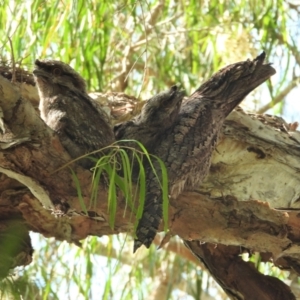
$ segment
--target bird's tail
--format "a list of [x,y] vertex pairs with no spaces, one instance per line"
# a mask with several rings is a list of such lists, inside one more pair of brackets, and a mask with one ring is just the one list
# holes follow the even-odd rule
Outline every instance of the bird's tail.
[[162,219],[162,192],[159,190],[157,190],[156,193],[147,193],[145,201],[145,205],[142,217],[139,221],[136,233],[136,237],[134,241],[134,248],[133,252],[135,252],[140,246],[144,245],[149,248],[156,235],[158,228]]

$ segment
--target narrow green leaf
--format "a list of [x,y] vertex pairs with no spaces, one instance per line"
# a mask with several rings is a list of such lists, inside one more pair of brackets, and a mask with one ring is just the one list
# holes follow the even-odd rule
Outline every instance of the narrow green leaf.
[[168,227],[168,212],[169,204],[168,185],[168,177],[167,170],[164,163],[159,157],[155,156],[154,157],[158,162],[160,166],[160,169],[162,173],[162,180],[161,184],[163,205],[163,214],[164,226],[164,230],[167,231]]
[[139,166],[140,169],[139,170],[138,182],[137,183],[139,187],[139,203],[138,208],[136,214],[136,221],[135,228],[136,230],[137,223],[140,218],[141,218],[143,211],[145,202],[146,194],[146,176],[144,167],[141,159],[137,153],[134,153],[136,159],[137,159]]
[[109,180],[108,199],[109,221],[109,224],[112,229],[114,228],[116,212],[117,203],[116,188],[115,182],[116,172],[115,163],[112,168],[108,163],[107,165],[103,167],[105,168],[109,176]]
[[87,209],[83,199],[82,194],[80,183],[77,176],[76,175],[74,171],[70,168],[69,168],[71,172],[73,180],[74,181],[78,196],[79,203],[81,208],[87,216]]

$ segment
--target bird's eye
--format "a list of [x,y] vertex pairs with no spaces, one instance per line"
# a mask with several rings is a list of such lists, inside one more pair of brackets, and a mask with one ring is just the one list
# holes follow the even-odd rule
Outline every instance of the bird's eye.
[[54,68],[52,71],[53,75],[57,76],[61,75],[61,69],[59,68]]

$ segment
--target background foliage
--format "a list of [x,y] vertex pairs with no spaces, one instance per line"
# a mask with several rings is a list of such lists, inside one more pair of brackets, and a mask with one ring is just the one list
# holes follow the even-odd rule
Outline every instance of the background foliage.
[[[272,113],[283,114],[291,121],[299,114],[300,108],[296,105],[300,71],[300,38],[300,5],[289,1],[222,0],[196,1],[179,0],[143,1],[52,0],[22,1],[0,0],[0,26],[1,56],[3,61],[14,61],[31,71],[35,58],[51,58],[70,63],[87,81],[89,89],[95,91],[122,91],[144,99],[176,83],[182,84],[188,95],[216,70],[227,64],[256,56],[264,49],[277,70],[277,75],[267,84],[243,101],[247,108],[261,113],[271,109]],[[35,263],[11,277],[0,288],[3,298],[24,299],[134,299],[213,299],[225,299],[224,294],[204,270],[175,253],[162,250],[157,252],[153,245],[150,251],[141,251],[135,256],[131,255],[132,243],[124,242],[125,236],[93,238],[83,241],[82,249],[67,244],[44,239],[33,234],[33,242],[35,249]],[[269,266],[265,270],[270,274],[274,273],[285,280],[288,275]],[[254,261],[259,265],[258,260],[254,257]]]

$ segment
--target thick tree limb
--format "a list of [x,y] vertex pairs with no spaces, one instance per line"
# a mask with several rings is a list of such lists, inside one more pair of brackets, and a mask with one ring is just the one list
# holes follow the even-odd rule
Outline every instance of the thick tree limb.
[[288,300],[292,300],[296,299],[289,288],[279,279],[259,273],[257,269],[249,262],[245,262],[238,256],[242,250],[239,247],[207,244],[202,244],[198,241],[186,242],[187,247],[206,265],[209,270],[214,270],[212,273],[216,280],[226,292],[230,299],[241,300],[245,299],[250,300],[254,300],[258,299],[263,300],[279,300],[283,299]]
[[[300,236],[298,212],[291,208],[299,208],[300,190],[300,165],[299,161],[300,149],[300,132],[290,131],[281,119],[264,116],[249,115],[241,111],[235,111],[228,118],[223,128],[223,134],[214,156],[209,176],[199,189],[184,193],[171,202],[169,214],[171,232],[178,235],[185,240],[200,240],[209,243],[242,246],[250,250],[268,254],[268,259],[272,259],[276,265],[299,272],[300,268],[299,246]],[[52,236],[75,243],[89,235],[98,236],[130,231],[133,227],[129,212],[123,215],[125,204],[120,194],[115,228],[111,229],[108,224],[107,203],[107,190],[101,189],[97,206],[91,207],[89,202],[91,173],[75,165],[71,165],[80,180],[84,202],[90,211],[90,216],[84,216],[77,197],[77,191],[69,169],[56,170],[70,160],[57,138],[41,120],[30,102],[22,98],[18,90],[7,81],[0,76],[1,138],[0,166],[2,174],[0,184],[0,245],[7,230],[14,227],[8,221],[13,220],[26,226],[24,237],[24,247],[18,253],[27,253],[19,265],[30,261],[31,246],[26,237],[28,230],[38,231],[48,237]],[[67,216],[58,218],[56,203],[66,203],[70,208]],[[233,264],[245,270],[249,267],[234,258]],[[10,263],[7,269],[18,264]],[[276,207],[288,210],[275,210]],[[224,249],[220,245],[216,248]],[[216,276],[212,267],[211,271]]]

